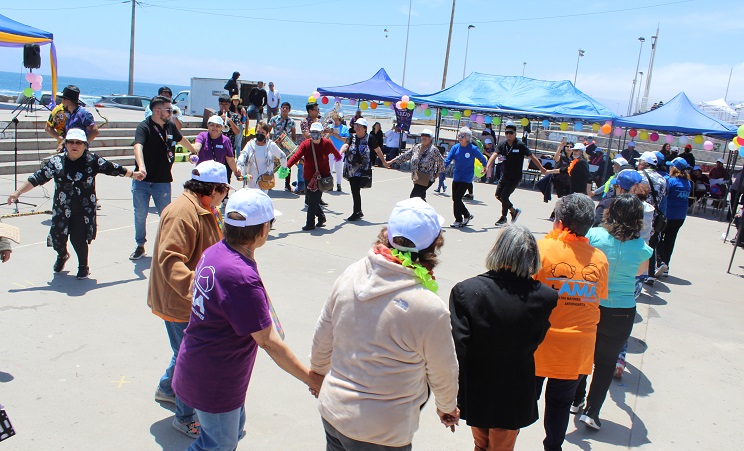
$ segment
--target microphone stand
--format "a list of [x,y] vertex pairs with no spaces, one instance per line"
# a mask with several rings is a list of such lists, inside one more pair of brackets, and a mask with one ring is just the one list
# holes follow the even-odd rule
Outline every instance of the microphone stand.
[[[4,133],[12,124],[14,128],[14,191],[18,191],[18,182],[17,178],[18,174],[18,122],[19,124],[18,116],[24,111],[33,112],[33,104],[39,100],[34,97],[28,98],[17,107],[13,112],[16,113],[8,124],[0,133],[0,134]],[[20,214],[18,204],[27,205],[33,207],[37,207],[37,205],[16,200],[14,204],[13,214],[17,215]]]

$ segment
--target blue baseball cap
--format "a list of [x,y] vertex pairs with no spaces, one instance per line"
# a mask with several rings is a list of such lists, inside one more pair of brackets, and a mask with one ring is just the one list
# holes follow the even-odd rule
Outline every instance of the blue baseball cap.
[[612,180],[611,185],[619,185],[626,191],[631,189],[635,185],[643,182],[643,178],[640,173],[635,170],[631,169],[626,169],[619,172],[616,177]]
[[671,162],[667,162],[666,164],[674,167],[681,171],[683,171],[690,168],[690,166],[685,159],[684,159],[680,157],[676,157],[678,158],[674,158]]
[[665,160],[664,155],[662,152],[658,151],[654,151],[655,156],[656,154],[657,160],[657,165],[662,164]]

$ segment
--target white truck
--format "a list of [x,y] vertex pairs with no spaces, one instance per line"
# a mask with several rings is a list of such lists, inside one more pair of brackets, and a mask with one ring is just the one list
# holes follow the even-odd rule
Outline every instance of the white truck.
[[[205,109],[215,110],[219,108],[219,96],[228,94],[224,87],[229,79],[206,78],[195,77],[191,79],[189,91],[182,91],[178,93],[174,99],[174,103],[182,109],[185,114],[193,116],[203,116]],[[238,84],[240,88],[241,105],[248,105],[248,94],[253,87],[257,86],[256,82],[242,80],[238,80]]]

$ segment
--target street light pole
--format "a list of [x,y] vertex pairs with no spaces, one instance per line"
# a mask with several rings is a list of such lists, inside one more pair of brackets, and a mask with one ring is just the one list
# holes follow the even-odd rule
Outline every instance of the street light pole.
[[646,112],[647,107],[651,84],[655,54],[657,47],[657,43],[660,29],[660,25],[657,25],[656,35],[652,36],[651,54],[648,71],[647,70],[646,76],[647,80],[642,102],[641,110]]
[[645,42],[645,38],[639,36],[638,41],[640,42],[640,46],[637,65],[633,82],[627,113],[627,116],[630,116],[631,114],[633,103],[638,75],[641,55],[642,51],[643,43]]
[[136,0],[131,0],[132,5],[131,20],[130,52],[129,69],[128,91],[128,95],[133,95],[134,79],[134,57],[135,35],[135,20],[136,4]]
[[580,49],[578,49],[578,53],[577,62],[574,80],[574,86],[576,86],[576,83],[579,65],[580,58],[584,56],[585,52],[584,50]]
[[465,52],[465,58],[463,72],[463,79],[465,78],[467,62],[468,51],[469,41],[469,34],[471,29],[475,28],[475,26],[473,25],[469,25],[467,31],[466,47]]
[[[643,77],[644,73],[641,71],[640,73],[639,71],[640,77],[638,93],[636,99],[636,112],[640,112],[641,110],[641,106],[640,99],[641,91],[640,87],[643,83]],[[642,110],[645,111],[645,109]]]
[[522,76],[526,75],[525,74],[526,62],[523,62],[523,69]]
[[447,74],[451,40],[455,10],[456,0],[453,0],[451,16],[447,45],[445,57],[445,60],[443,74],[441,89],[444,90],[446,85],[446,80]]
[[409,8],[408,21],[406,38],[406,42],[404,56],[404,66],[403,71],[402,84],[401,84],[404,88],[405,84],[406,69],[407,61],[407,54],[408,44],[410,29],[410,24],[411,12],[412,0],[409,0]]

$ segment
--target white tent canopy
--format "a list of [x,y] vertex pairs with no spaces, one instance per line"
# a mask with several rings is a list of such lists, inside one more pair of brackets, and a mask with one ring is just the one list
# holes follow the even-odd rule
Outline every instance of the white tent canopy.
[[727,113],[735,117],[739,115],[730,105],[729,107],[728,103],[722,98],[714,100],[705,102],[701,102],[701,106],[706,107],[706,109],[710,109],[719,111]]

